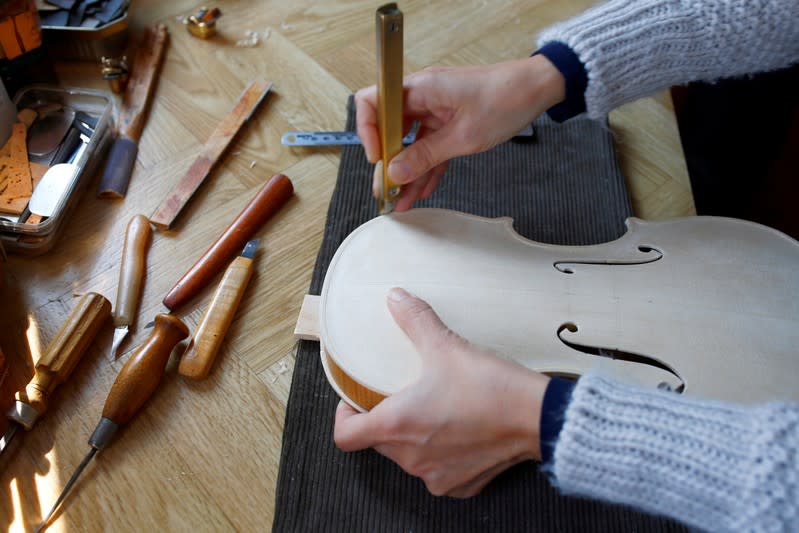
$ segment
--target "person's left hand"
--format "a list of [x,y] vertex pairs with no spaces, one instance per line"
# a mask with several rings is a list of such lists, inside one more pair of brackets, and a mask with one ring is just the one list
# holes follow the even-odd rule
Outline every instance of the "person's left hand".
[[344,451],[354,451],[370,447],[394,461],[408,473],[421,478],[432,494],[466,498],[475,495],[493,478],[514,464],[527,460],[540,460],[540,439],[539,430],[541,406],[549,378],[470,343],[446,327],[428,304],[401,289],[392,289],[388,297],[388,307],[395,320],[411,340],[423,359],[423,374],[419,381],[406,389],[385,399],[368,413],[359,413],[342,401],[337,409],[333,436],[337,446]]

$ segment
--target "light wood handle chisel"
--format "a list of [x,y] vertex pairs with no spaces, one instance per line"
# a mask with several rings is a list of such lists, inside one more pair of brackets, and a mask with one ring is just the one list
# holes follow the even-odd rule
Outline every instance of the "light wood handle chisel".
[[129,328],[135,320],[144,278],[146,271],[146,256],[151,241],[152,231],[149,221],[144,215],[139,214],[131,218],[126,229],[116,296],[116,303],[113,313],[113,320],[115,328],[111,351],[111,357],[115,358],[119,347],[129,331]]
[[403,14],[394,2],[379,7],[376,13],[376,42],[378,73],[377,93],[378,119],[381,146],[383,179],[378,192],[378,211],[382,214],[391,212],[402,188],[388,178],[388,164],[403,148]]
[[50,396],[59,385],[66,381],[83,355],[111,314],[111,304],[105,297],[96,293],[86,293],[80,299],[68,316],[43,354],[36,363],[34,375],[25,388],[16,394],[16,401],[7,414],[8,418],[12,423],[3,439],[3,445],[0,451],[5,449],[19,426],[29,431],[49,407]]
[[201,380],[207,377],[252,275],[254,257],[258,243],[256,239],[248,242],[241,254],[233,260],[224,275],[195,332],[193,339],[181,359],[178,370],[181,375],[192,379]]

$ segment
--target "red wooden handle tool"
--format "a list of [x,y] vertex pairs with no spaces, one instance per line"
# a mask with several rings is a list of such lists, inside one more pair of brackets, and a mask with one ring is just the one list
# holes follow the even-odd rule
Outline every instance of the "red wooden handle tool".
[[281,174],[275,174],[259,191],[232,223],[204,254],[175,285],[164,298],[163,304],[173,312],[187,302],[208,285],[217,273],[229,263],[232,257],[236,255],[268,219],[272,217],[289,199],[293,194],[293,185],[289,178]]

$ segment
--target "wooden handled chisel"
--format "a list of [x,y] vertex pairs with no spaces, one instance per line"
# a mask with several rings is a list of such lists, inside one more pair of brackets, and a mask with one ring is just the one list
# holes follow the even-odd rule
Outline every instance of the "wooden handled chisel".
[[189,330],[182,321],[172,315],[160,314],[155,317],[154,326],[149,338],[135,350],[120,371],[111,388],[104,405],[101,418],[89,440],[90,450],[68,481],[57,500],[47,515],[39,529],[43,529],[66,496],[83,470],[95,454],[109,445],[117,430],[132,419],[155,391],[163,375],[171,353],[177,344],[188,336]]
[[0,452],[5,450],[20,426],[27,430],[31,429],[48,408],[51,395],[58,385],[66,381],[85,352],[111,314],[111,304],[104,296],[94,293],[85,293],[72,310],[43,354],[36,363],[34,376],[23,390],[15,394],[16,401],[7,414],[10,424],[0,443]]
[[113,313],[113,320],[115,328],[111,350],[111,357],[115,358],[121,344],[135,319],[146,269],[146,255],[151,240],[152,230],[148,219],[142,215],[135,215],[128,224],[125,235],[115,307]]
[[138,152],[138,142],[141,136],[159,68],[163,60],[165,50],[168,40],[168,30],[166,25],[160,24],[146,29],[134,61],[131,77],[124,96],[117,129],[117,137],[111,148],[99,186],[98,196],[106,198],[121,198],[125,196]]
[[258,243],[258,238],[248,242],[239,256],[233,260],[224,275],[194,334],[193,339],[181,359],[178,370],[181,375],[192,379],[201,380],[207,377],[251,277],[253,270],[253,262]]
[[377,93],[378,119],[382,158],[382,183],[378,182],[378,210],[380,214],[391,213],[402,188],[388,178],[388,164],[403,148],[403,14],[394,2],[379,7],[376,12],[376,42],[378,73]]

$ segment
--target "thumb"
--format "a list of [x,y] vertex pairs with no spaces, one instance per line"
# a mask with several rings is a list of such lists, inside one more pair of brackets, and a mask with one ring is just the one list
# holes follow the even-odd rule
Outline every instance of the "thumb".
[[433,348],[435,344],[445,337],[449,330],[428,303],[421,299],[400,288],[392,288],[388,294],[388,307],[395,321],[412,342],[419,353],[426,354],[437,351]]
[[372,417],[367,413],[360,413],[341,399],[336,409],[333,438],[336,444],[342,451],[347,452],[357,451],[363,449],[371,447],[376,443],[373,441],[375,432],[372,427]]
[[397,154],[389,163],[388,175],[391,180],[399,184],[404,184],[414,181],[435,167],[461,154],[454,148],[460,145],[452,141],[448,132],[452,129],[448,126],[420,138]]

